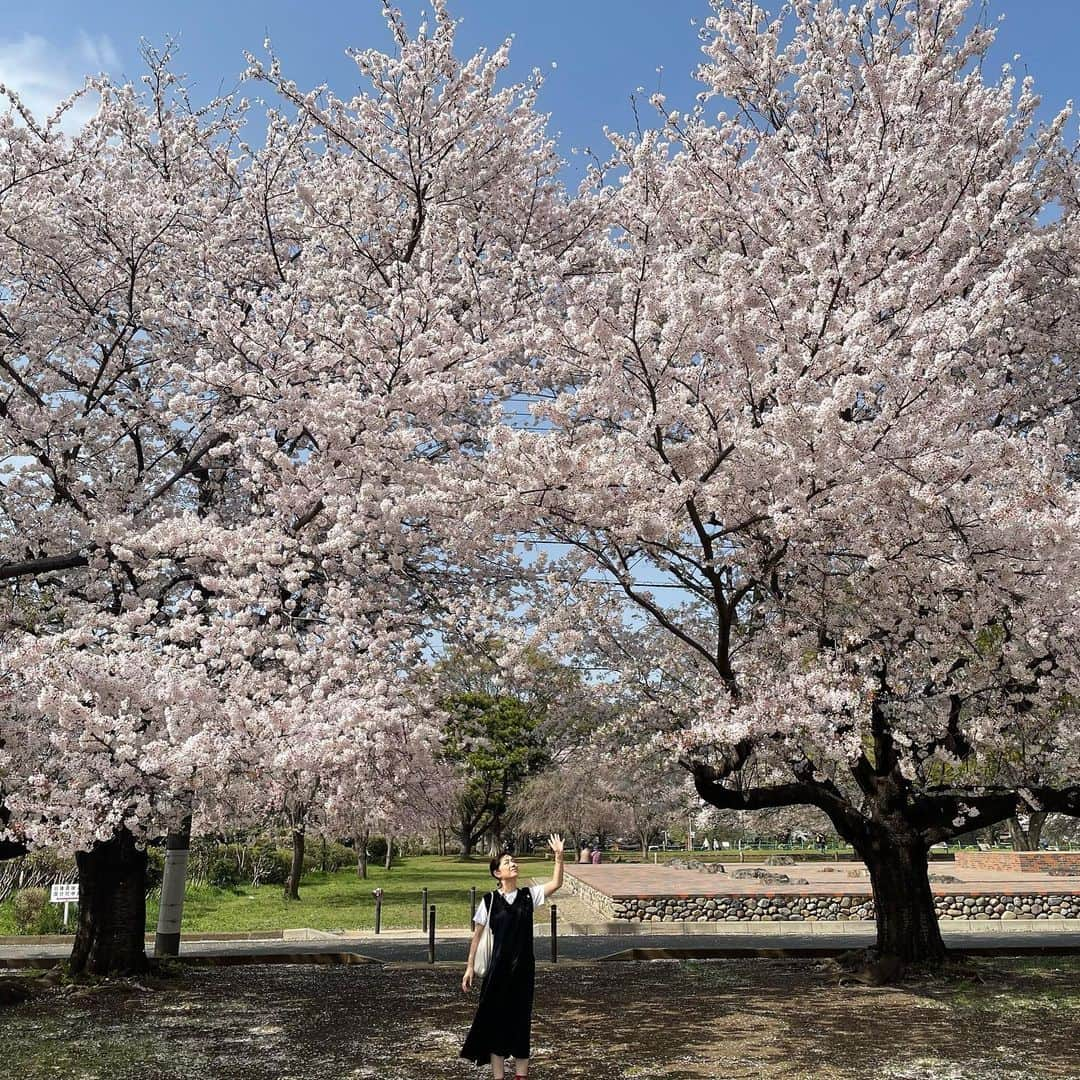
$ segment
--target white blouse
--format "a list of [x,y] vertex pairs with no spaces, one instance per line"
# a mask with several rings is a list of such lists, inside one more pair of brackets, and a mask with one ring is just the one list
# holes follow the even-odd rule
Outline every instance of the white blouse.
[[[486,925],[488,921],[487,900],[486,894],[481,900],[473,917],[474,924]],[[544,885],[536,885],[528,887],[531,895],[534,908],[541,906],[545,902]],[[516,890],[503,894],[503,899],[509,904],[513,904],[520,890]]]

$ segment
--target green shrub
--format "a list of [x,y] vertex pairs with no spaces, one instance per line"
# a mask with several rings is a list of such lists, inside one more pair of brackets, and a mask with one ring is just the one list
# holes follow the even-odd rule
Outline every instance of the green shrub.
[[385,859],[387,848],[387,839],[382,836],[377,836],[369,839],[367,846],[368,856],[369,860],[377,861]]
[[28,935],[54,934],[63,932],[63,924],[62,905],[50,903],[50,891],[43,888],[21,889],[14,894],[12,905],[16,933]]
[[206,879],[210,885],[220,888],[233,888],[241,884],[241,874],[236,860],[224,844],[220,849],[214,852],[208,862],[206,873]]
[[[326,843],[325,860],[325,867],[327,872],[334,873],[344,868],[351,867],[355,864],[356,854],[353,849],[337,841]],[[313,846],[313,853],[317,867],[321,869],[323,865],[323,853],[321,843],[317,841]]]
[[257,848],[252,861],[253,870],[252,884],[285,885],[291,866],[292,854],[291,849],[265,844]]
[[160,890],[162,882],[165,859],[165,853],[163,849],[155,847],[147,847],[146,894],[148,896]]

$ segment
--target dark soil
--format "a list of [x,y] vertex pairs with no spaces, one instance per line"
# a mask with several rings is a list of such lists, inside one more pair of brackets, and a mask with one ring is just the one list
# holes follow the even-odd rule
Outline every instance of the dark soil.
[[[922,979],[898,988],[850,985],[836,964],[791,960],[566,964],[538,969],[531,1075],[538,1080],[698,1080],[702,1078],[785,1080],[813,1077],[859,1080],[1016,1080],[1024,1078],[1080,1078],[1080,959],[1053,959],[973,962],[946,977]],[[282,966],[189,968],[172,981],[53,987],[37,983],[33,999],[0,1010],[0,1075],[25,1080],[458,1080],[489,1075],[455,1058],[476,1000],[460,993],[458,967]]]

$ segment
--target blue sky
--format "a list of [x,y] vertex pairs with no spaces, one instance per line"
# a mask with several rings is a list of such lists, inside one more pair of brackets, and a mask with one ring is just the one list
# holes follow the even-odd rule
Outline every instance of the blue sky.
[[[325,0],[320,4],[277,0],[192,0],[179,4],[126,0],[50,0],[35,5],[5,4],[0,31],[0,80],[18,89],[35,109],[49,106],[91,72],[106,71],[115,76],[138,77],[140,36],[158,44],[171,34],[182,42],[177,66],[194,80],[196,101],[232,86],[244,66],[243,49],[260,52],[264,36],[270,34],[290,76],[304,87],[327,81],[341,95],[356,87],[356,69],[343,53],[347,47],[389,46],[378,0]],[[690,75],[700,53],[692,19],[703,20],[709,11],[707,0],[455,0],[451,12],[464,20],[459,37],[462,54],[515,33],[514,70],[521,75],[536,65],[548,77],[542,100],[564,155],[574,146],[603,147],[602,125],[624,130],[634,125],[629,99],[636,88],[663,89],[672,108],[692,104],[697,87]],[[1080,47],[1080,0],[990,0],[990,15],[1005,15],[994,57],[998,65],[1021,53],[1020,69],[1034,74],[1048,113],[1077,94]],[[425,4],[407,0],[401,5],[414,24]]]

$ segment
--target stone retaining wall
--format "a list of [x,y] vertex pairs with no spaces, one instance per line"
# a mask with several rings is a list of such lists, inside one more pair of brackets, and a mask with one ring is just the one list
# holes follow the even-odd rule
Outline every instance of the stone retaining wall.
[[[777,893],[750,896],[676,897],[610,897],[569,876],[566,882],[569,891],[579,896],[611,920],[672,922],[679,921],[729,921],[736,922],[873,920],[874,906],[871,896]],[[935,894],[935,910],[940,920],[994,919],[999,920],[1080,919],[1080,894],[979,894]]]
[[617,914],[613,900],[610,896],[591,887],[573,876],[568,874],[564,880],[564,886],[570,893],[580,897],[591,906],[609,919],[627,918],[627,916]]

